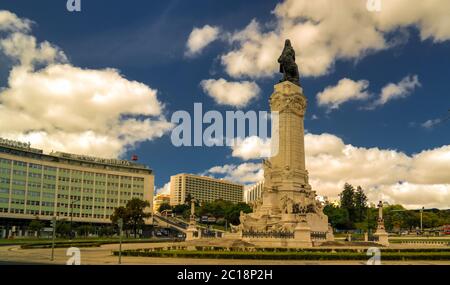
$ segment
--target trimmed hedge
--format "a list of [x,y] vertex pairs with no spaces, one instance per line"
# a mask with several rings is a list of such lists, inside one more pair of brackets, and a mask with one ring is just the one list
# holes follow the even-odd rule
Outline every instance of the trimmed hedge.
[[[252,253],[257,252],[278,253],[282,253],[286,252],[290,253],[303,252],[312,252],[335,253],[366,253],[368,248],[323,248],[319,247],[311,248],[256,248],[220,247],[196,246],[195,249],[197,251],[205,251],[234,252],[250,252]],[[427,249],[421,248],[402,249],[386,248],[381,249],[382,252],[438,252],[450,252],[450,247],[446,247],[444,248],[431,248]],[[162,248],[155,248],[139,249],[146,252],[155,251],[179,250],[183,251],[187,249],[186,246],[170,246]]]
[[[55,244],[55,248],[77,247],[97,247],[101,246],[101,243],[86,242],[76,243],[78,242],[70,243],[64,243],[60,242]],[[34,249],[51,248],[53,244],[49,243],[43,243],[39,244],[27,244],[21,245],[22,250],[23,249]]]
[[[76,247],[98,247],[102,245],[109,244],[114,244],[119,243],[119,240],[107,240],[79,241],[74,241],[70,242],[64,241],[59,241],[55,242],[55,248]],[[123,240],[122,242],[123,244],[128,243],[148,243],[171,242],[178,242],[178,239],[150,239],[148,240]],[[52,241],[46,242],[39,242],[35,243],[23,244],[21,246],[22,249],[31,249],[48,248],[52,248]]]
[[[228,252],[224,251],[220,252],[214,251],[154,251],[132,250],[127,250],[122,252],[122,256],[151,257],[162,257],[185,258],[233,259],[241,259],[276,260],[366,260],[370,257],[364,252],[341,252],[337,253],[325,252],[257,252]],[[450,260],[450,252],[404,252],[400,253],[396,252],[382,252],[381,259],[384,260]],[[113,254],[118,256],[118,251],[114,251]]]
[[389,242],[392,243],[431,243],[429,244],[436,243],[449,243],[450,245],[450,239],[389,239]]

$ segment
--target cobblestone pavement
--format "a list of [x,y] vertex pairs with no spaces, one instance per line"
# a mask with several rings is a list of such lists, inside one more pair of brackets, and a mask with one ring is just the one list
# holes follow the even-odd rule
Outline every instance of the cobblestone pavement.
[[[365,261],[326,261],[272,260],[238,260],[216,259],[169,258],[134,257],[122,257],[122,264],[131,265],[230,265],[341,265],[345,264],[354,265],[365,265]],[[51,249],[22,249],[18,246],[0,246],[0,265],[13,264],[45,264],[64,265],[69,258],[66,254],[67,248],[59,248],[55,249],[55,260],[50,262]],[[112,250],[118,250],[119,244],[111,244],[93,248],[80,248],[81,254],[81,265],[114,265],[118,264],[118,257],[112,255]],[[417,265],[450,265],[450,261],[382,261],[382,264]],[[137,243],[139,244],[124,244],[123,249],[151,248],[154,247],[169,246],[169,243],[147,244]]]

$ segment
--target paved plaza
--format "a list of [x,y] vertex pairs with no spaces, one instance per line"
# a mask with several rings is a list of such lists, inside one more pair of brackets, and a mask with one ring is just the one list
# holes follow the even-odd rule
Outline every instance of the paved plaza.
[[[305,261],[299,260],[241,260],[219,259],[170,258],[136,257],[122,257],[122,264],[129,265],[342,265],[346,264],[353,265],[365,265],[366,261],[315,261],[309,260]],[[0,246],[0,265],[15,264],[27,264],[64,265],[69,258],[66,254],[67,248],[55,248],[55,261],[50,261],[51,249],[21,249],[20,246]],[[118,264],[118,257],[112,255],[112,251],[118,250],[119,244],[110,244],[99,247],[80,248],[81,254],[81,265],[114,265]],[[450,265],[450,261],[382,261],[382,264],[419,265]],[[135,244],[123,244],[123,250],[132,249],[170,246],[172,244],[166,243],[152,243],[146,244],[139,243]]]

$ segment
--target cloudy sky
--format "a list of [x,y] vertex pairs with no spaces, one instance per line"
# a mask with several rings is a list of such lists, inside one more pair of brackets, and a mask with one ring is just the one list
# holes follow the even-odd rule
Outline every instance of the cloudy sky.
[[410,207],[450,207],[450,88],[450,2],[446,0],[413,1],[401,0],[381,0],[381,11],[370,11],[365,0],[206,1],[200,0],[130,1],[82,0],[82,13],[68,13],[65,1],[44,0],[38,1],[17,0],[0,2],[0,136],[31,142],[34,147],[107,157],[127,158],[136,153],[142,162],[151,166],[156,173],[156,187],[164,191],[171,175],[183,172],[204,174],[250,184],[262,179],[260,159],[267,155],[271,140],[251,136],[233,147],[174,147],[171,143],[172,113],[180,109],[193,113],[194,102],[203,103],[203,111],[268,110],[268,98],[280,77],[276,60],[281,52],[284,39],[290,38],[296,51],[301,74],[301,83],[309,102],[306,118],[306,158],[312,186],[321,195],[335,199],[345,182],[363,186],[372,201],[380,199]]

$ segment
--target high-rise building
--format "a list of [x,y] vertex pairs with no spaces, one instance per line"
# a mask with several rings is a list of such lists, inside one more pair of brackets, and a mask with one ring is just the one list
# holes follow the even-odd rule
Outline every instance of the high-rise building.
[[[29,144],[2,139],[0,139],[0,227],[6,225],[11,226],[31,219],[49,220],[56,216],[61,218],[71,219],[75,222],[104,223],[110,223],[110,217],[116,207],[125,206],[128,201],[135,197],[153,203],[154,177],[152,170],[146,166],[125,160],[107,159],[58,152],[45,155],[42,150],[31,148]],[[152,206],[146,210],[151,213]]]
[[154,213],[158,212],[161,205],[164,204],[170,204],[170,196],[169,194],[165,194],[162,193],[155,195],[153,201],[153,213]]
[[264,186],[264,181],[261,181],[257,183],[246,187],[245,186],[244,195],[244,202],[250,204],[262,199],[262,195]]
[[171,176],[170,183],[170,204],[175,205],[184,204],[189,196],[202,202],[211,202],[220,199],[233,202],[234,203],[243,202],[243,185],[238,184],[224,180],[190,174],[179,174],[177,175]]

